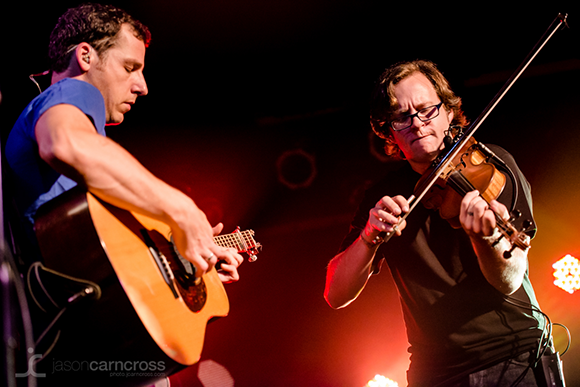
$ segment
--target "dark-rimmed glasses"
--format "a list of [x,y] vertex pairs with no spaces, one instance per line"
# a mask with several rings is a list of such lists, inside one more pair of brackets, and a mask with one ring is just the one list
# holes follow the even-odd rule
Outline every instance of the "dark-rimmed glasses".
[[426,122],[438,117],[440,108],[444,102],[440,102],[439,104],[426,107],[420,110],[413,114],[403,116],[392,120],[389,124],[393,130],[398,131],[407,129],[412,126],[413,118],[416,117],[422,122]]

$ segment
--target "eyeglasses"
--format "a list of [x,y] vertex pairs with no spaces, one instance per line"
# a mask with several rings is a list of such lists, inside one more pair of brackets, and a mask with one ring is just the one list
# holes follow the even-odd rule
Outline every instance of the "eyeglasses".
[[427,107],[420,110],[413,114],[400,117],[393,120],[390,123],[391,128],[396,131],[399,131],[407,129],[412,126],[413,118],[416,117],[421,121],[426,122],[438,117],[440,108],[444,102],[440,102],[439,104]]

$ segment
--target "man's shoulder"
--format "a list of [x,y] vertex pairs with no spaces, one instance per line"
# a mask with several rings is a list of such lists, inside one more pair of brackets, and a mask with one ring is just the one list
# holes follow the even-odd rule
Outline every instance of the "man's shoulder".
[[65,78],[53,84],[48,88],[38,97],[51,98],[61,98],[67,100],[74,100],[82,95],[82,99],[93,98],[102,100],[103,98],[99,90],[91,84],[82,80],[71,78]]
[[74,106],[82,111],[86,115],[90,117],[99,132],[104,132],[105,122],[105,106],[103,96],[97,88],[89,83],[84,81],[72,78],[65,78],[47,88],[37,99],[33,108],[36,112],[36,118],[55,105],[65,104]]
[[97,88],[86,82],[70,78],[65,78],[51,85],[39,95],[33,99],[25,109],[23,114],[27,114],[33,111],[39,111],[41,112],[54,105],[63,103],[77,105],[87,100],[99,104],[103,99],[101,94]]

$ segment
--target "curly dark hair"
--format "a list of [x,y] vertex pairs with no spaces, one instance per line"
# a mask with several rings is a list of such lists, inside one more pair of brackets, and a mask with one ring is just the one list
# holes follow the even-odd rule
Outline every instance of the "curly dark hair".
[[51,34],[48,52],[50,67],[53,72],[62,72],[68,67],[72,53],[76,45],[85,42],[89,44],[101,55],[115,44],[119,30],[123,24],[129,24],[132,28],[136,37],[144,42],[146,47],[150,44],[151,36],[147,27],[132,17],[122,9],[109,5],[86,3],[74,8],[68,9],[59,19]]
[[371,126],[374,132],[381,138],[385,140],[385,151],[387,155],[396,158],[404,158],[394,140],[389,123],[393,119],[393,114],[398,108],[398,102],[395,96],[394,91],[395,86],[402,80],[415,73],[419,72],[426,76],[433,86],[437,94],[448,112],[452,110],[454,115],[451,125],[455,127],[454,130],[458,127],[464,127],[468,125],[468,121],[461,107],[462,103],[461,98],[455,95],[446,79],[433,62],[422,60],[402,62],[396,64],[385,70],[379,79],[371,96],[370,119]]

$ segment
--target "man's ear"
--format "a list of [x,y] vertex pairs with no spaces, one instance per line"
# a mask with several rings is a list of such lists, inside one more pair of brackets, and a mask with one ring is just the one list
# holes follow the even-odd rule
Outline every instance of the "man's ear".
[[448,121],[450,125],[451,123],[452,122],[454,117],[454,113],[453,109],[450,109],[449,113],[448,111]]
[[84,43],[84,42],[79,44],[75,50],[75,57],[78,65],[82,73],[86,72],[90,69],[91,65],[91,61],[94,60],[94,51],[92,47],[88,43]]

